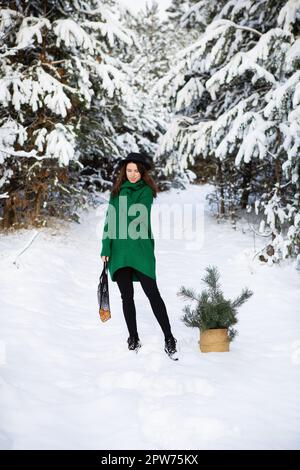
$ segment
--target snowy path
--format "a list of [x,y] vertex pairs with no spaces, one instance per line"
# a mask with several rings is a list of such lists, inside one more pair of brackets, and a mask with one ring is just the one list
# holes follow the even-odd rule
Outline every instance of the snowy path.
[[[251,263],[252,253],[252,235],[233,231],[228,224],[217,224],[209,213],[205,212],[204,229],[204,243],[201,249],[187,250],[183,241],[156,240],[157,282],[167,307],[173,331],[180,347],[178,363],[170,360],[163,351],[163,336],[140,285],[135,283],[137,318],[142,347],[138,354],[127,350],[127,332],[121,309],[121,301],[116,283],[110,282],[112,319],[103,325],[98,318],[96,290],[102,265],[100,261],[99,210],[84,214],[81,224],[69,224],[65,230],[43,229],[32,245],[19,259],[19,269],[12,263],[13,257],[32,238],[34,231],[25,231],[7,236],[0,235],[1,303],[0,369],[0,449],[283,449],[300,448],[300,324],[299,317],[300,293],[299,274],[290,263],[280,268]],[[185,302],[175,295],[182,284],[200,291],[205,267],[216,264],[221,272],[221,281],[226,297],[235,297],[246,286],[255,292],[253,296],[240,310],[237,337],[231,345],[231,353],[201,354],[198,347],[199,331],[186,327],[180,320]],[[186,191],[172,191],[159,196],[160,202],[185,203],[194,201],[203,202],[208,186],[192,186]]]

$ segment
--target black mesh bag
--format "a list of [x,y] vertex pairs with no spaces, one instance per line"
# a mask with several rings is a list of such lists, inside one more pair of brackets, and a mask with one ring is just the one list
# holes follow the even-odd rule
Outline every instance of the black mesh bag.
[[109,299],[108,279],[107,268],[107,261],[105,261],[104,264],[102,272],[100,276],[97,294],[98,295],[99,311],[100,318],[102,322],[104,322],[111,318]]

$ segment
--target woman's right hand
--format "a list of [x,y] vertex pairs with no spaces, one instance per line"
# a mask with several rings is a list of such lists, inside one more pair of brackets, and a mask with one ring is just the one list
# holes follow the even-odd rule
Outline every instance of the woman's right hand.
[[104,262],[109,260],[109,256],[101,256],[102,261]]

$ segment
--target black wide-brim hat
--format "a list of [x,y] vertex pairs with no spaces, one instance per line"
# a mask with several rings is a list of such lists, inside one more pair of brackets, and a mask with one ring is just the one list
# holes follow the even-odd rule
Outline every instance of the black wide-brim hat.
[[153,161],[151,157],[143,153],[138,153],[132,152],[128,154],[126,158],[120,161],[119,164],[120,167],[129,162],[140,163],[144,165],[147,170],[148,170],[152,169],[153,165]]

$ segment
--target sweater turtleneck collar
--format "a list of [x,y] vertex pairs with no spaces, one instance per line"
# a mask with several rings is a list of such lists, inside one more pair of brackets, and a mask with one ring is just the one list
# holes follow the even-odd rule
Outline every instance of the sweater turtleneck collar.
[[146,184],[143,178],[140,179],[140,180],[134,183],[129,181],[130,180],[126,180],[122,183],[121,188],[129,188],[133,190],[136,190],[141,188]]

